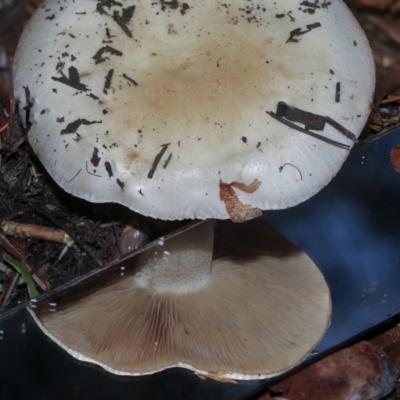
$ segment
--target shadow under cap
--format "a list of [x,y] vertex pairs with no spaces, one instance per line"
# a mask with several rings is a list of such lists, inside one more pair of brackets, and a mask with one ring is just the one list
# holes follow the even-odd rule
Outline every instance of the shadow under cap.
[[[32,312],[41,329],[57,343],[76,358],[95,363],[116,374],[127,375],[149,374],[171,367],[184,367],[202,374],[238,379],[254,379],[276,375],[296,365],[308,355],[320,340],[329,324],[331,311],[331,302],[328,288],[321,273],[309,257],[276,232],[268,228],[258,219],[239,225],[228,222],[219,223],[216,232],[214,258],[211,263],[213,222],[207,221],[182,235],[173,238],[142,255],[138,260],[139,270],[135,269],[120,280],[70,304],[60,305],[58,312]],[[205,243],[201,251],[204,257],[195,257],[196,264],[175,265],[177,271],[187,271],[187,275],[176,273],[185,280],[183,291],[175,281],[169,291],[165,281],[160,284],[153,280],[148,284],[138,284],[139,277],[154,260],[155,252],[169,252],[174,262],[180,259],[193,260],[187,253],[195,240]],[[159,271],[150,278],[165,276],[163,271]],[[203,271],[194,273],[192,283],[188,277],[198,268]],[[186,239],[190,245],[188,250],[183,250]],[[171,255],[177,247],[181,255]],[[195,281],[200,275],[201,283]]]

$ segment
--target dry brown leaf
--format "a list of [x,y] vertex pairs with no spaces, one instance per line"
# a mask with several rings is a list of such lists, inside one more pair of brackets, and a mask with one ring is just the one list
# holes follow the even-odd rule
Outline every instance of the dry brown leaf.
[[391,393],[395,387],[399,372],[391,358],[378,347],[366,342],[361,342],[355,345],[333,354],[327,357],[285,380],[270,388],[270,392],[259,400],[285,399],[290,400],[358,400],[363,399],[378,400]]

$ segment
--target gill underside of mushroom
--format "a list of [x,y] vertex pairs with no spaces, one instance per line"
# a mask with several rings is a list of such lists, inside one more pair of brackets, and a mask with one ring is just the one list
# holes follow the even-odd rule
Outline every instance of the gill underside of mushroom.
[[329,324],[331,308],[329,290],[322,275],[309,257],[283,237],[266,226],[260,218],[240,225],[227,221],[217,222],[214,239],[214,222],[209,220],[180,235],[148,249],[138,258],[136,264],[124,269],[125,275],[97,288],[79,294],[73,299],[59,299],[56,314],[39,308],[32,313],[42,330],[58,344],[79,360],[95,363],[118,375],[137,375],[150,374],[170,367],[182,367],[213,378],[252,379],[276,375],[292,367],[306,357],[317,344]]

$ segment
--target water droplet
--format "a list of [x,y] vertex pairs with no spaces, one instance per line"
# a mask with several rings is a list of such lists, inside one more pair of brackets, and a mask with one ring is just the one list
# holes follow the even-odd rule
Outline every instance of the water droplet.
[[31,299],[29,302],[29,307],[33,309],[36,309],[37,307],[36,302],[37,304],[37,300],[35,299]]
[[48,311],[52,312],[56,312],[57,303],[53,302],[49,302],[48,304],[47,302],[48,307]]

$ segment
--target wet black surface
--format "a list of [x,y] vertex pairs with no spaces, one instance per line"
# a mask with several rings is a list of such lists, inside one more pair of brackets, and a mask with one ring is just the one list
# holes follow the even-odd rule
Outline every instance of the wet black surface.
[[154,375],[141,378],[131,378],[116,376],[108,373],[97,367],[76,360],[67,354],[43,335],[31,318],[28,312],[23,310],[0,327],[3,331],[0,347],[0,355],[1,359],[0,368],[0,400],[12,400],[28,398],[37,400],[106,399],[150,399],[154,400],[205,399],[237,399],[257,385],[253,380],[239,385],[226,384],[209,380],[204,381],[192,373],[182,369],[172,369]]
[[358,333],[400,312],[400,174],[395,171],[390,161],[390,152],[400,139],[400,132],[393,134],[365,145],[355,146],[344,166],[336,177],[325,189],[305,203],[290,209],[263,214],[270,225],[282,233],[310,255],[324,274],[332,293],[333,311],[331,327],[318,347],[319,351],[324,351]]
[[[307,252],[322,270],[331,289],[333,302],[333,313],[331,326],[318,347],[319,352],[324,352],[375,325],[400,312],[400,176],[390,164],[390,150],[400,139],[400,132],[366,145],[358,146],[352,150],[349,158],[336,178],[322,191],[307,202],[288,210],[264,212],[264,217],[270,224]],[[41,333],[26,310],[22,310],[11,317],[0,321],[0,399],[11,400],[27,398],[40,399],[110,399],[195,400],[199,399],[237,400],[245,398],[265,381],[247,381],[235,385],[201,379],[192,373],[181,369],[173,369],[142,378],[128,378],[115,376],[88,364],[78,362],[54,344]]]

